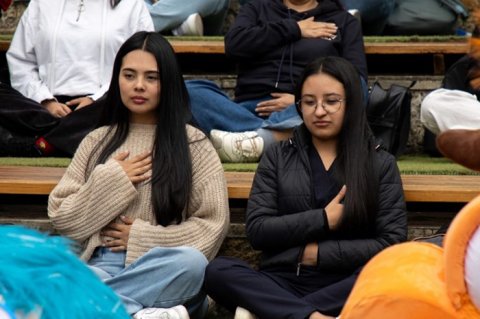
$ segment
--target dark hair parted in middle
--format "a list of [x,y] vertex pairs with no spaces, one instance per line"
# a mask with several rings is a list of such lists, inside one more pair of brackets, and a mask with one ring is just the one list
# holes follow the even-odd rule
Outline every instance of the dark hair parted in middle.
[[[341,130],[338,137],[337,160],[338,169],[336,175],[338,182],[347,186],[347,191],[344,202],[345,208],[341,223],[338,230],[350,235],[360,235],[368,233],[374,223],[378,205],[378,193],[379,189],[377,172],[375,166],[375,158],[376,146],[374,137],[367,122],[366,111],[363,101],[363,92],[358,72],[352,64],[343,58],[330,56],[317,59],[306,66],[295,92],[295,100],[300,101],[303,85],[307,78],[313,75],[323,73],[331,76],[343,84],[345,92],[345,114]],[[302,117],[300,108],[297,103],[297,110]]]
[[100,153],[94,165],[103,164],[111,154],[123,144],[127,137],[129,130],[129,110],[122,102],[119,85],[119,77],[124,56],[135,50],[142,50],[153,54],[157,63],[161,87],[158,107],[155,110],[157,120],[152,155],[152,203],[157,222],[161,225],[165,226],[174,222],[179,224],[182,220],[182,212],[187,207],[192,186],[192,165],[186,128],[186,124],[190,122],[191,116],[188,93],[172,47],[166,39],[158,33],[141,31],[134,34],[121,46],[115,58],[111,83],[106,99],[105,108],[98,127],[106,125],[110,126],[105,140],[95,148],[94,154]]

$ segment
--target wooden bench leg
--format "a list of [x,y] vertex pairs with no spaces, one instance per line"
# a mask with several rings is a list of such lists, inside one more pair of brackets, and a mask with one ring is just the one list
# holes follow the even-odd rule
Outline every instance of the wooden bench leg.
[[434,54],[433,59],[433,71],[434,75],[444,75],[445,73],[445,64],[444,55],[442,54]]

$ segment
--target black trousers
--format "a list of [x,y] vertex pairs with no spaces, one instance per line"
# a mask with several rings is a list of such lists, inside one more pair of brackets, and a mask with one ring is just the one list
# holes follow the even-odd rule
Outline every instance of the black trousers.
[[260,318],[271,319],[293,318],[298,319],[308,318],[311,313],[318,311],[325,315],[338,316],[358,276],[360,269],[349,273],[335,272],[323,273],[312,267],[302,267],[298,277],[295,269],[271,269],[258,271],[253,269],[244,261],[229,257],[217,257],[207,266],[204,287],[207,294],[227,309],[233,312],[238,305],[247,309]]
[[[55,155],[72,156],[83,138],[96,127],[105,105],[105,96],[88,106],[75,111],[62,118],[57,118],[53,116],[37,102],[27,98],[6,84],[0,83],[0,126],[10,131],[13,135],[39,137],[44,137],[46,141],[53,145],[59,153]],[[62,96],[56,98],[63,103],[74,98]]]

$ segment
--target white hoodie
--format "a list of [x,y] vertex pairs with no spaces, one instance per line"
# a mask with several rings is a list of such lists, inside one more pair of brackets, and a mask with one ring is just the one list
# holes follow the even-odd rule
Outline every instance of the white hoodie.
[[[141,30],[154,31],[153,23],[143,0],[123,0],[113,9],[110,4],[110,0],[31,0],[18,25],[7,54],[12,87],[27,97],[38,102],[51,98],[55,95],[78,96],[89,96],[96,100],[108,90],[115,56],[122,43],[136,32]],[[83,10],[79,9],[83,2]]]

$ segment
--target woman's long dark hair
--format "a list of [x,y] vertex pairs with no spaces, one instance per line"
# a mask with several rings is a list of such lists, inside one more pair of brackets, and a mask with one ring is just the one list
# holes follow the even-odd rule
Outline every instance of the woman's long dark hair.
[[[337,152],[337,162],[338,168],[336,177],[340,183],[348,186],[344,202],[344,214],[338,230],[348,235],[364,234],[371,230],[378,209],[378,178],[375,168],[375,140],[367,121],[366,110],[363,101],[363,92],[358,72],[352,64],[343,58],[334,56],[320,58],[307,65],[295,93],[296,102],[300,99],[304,82],[310,76],[321,73],[327,74],[333,77],[343,84],[345,92],[345,114],[341,130],[339,134],[339,140]],[[300,108],[297,103],[297,110],[302,117]]]
[[191,117],[189,98],[173,49],[167,40],[157,33],[141,31],[131,36],[120,48],[115,58],[111,83],[106,99],[104,112],[98,126],[109,126],[105,139],[94,148],[93,154],[100,153],[94,165],[105,163],[109,156],[123,144],[127,137],[129,130],[129,111],[121,100],[119,84],[119,77],[123,59],[127,54],[135,50],[142,50],[153,54],[157,63],[161,86],[161,91],[159,104],[155,111],[157,120],[152,156],[153,157],[151,182],[152,186],[152,203],[158,224],[165,226],[174,222],[178,223],[182,222],[182,212],[187,207],[192,185],[192,166],[186,129],[186,124],[190,121]]

